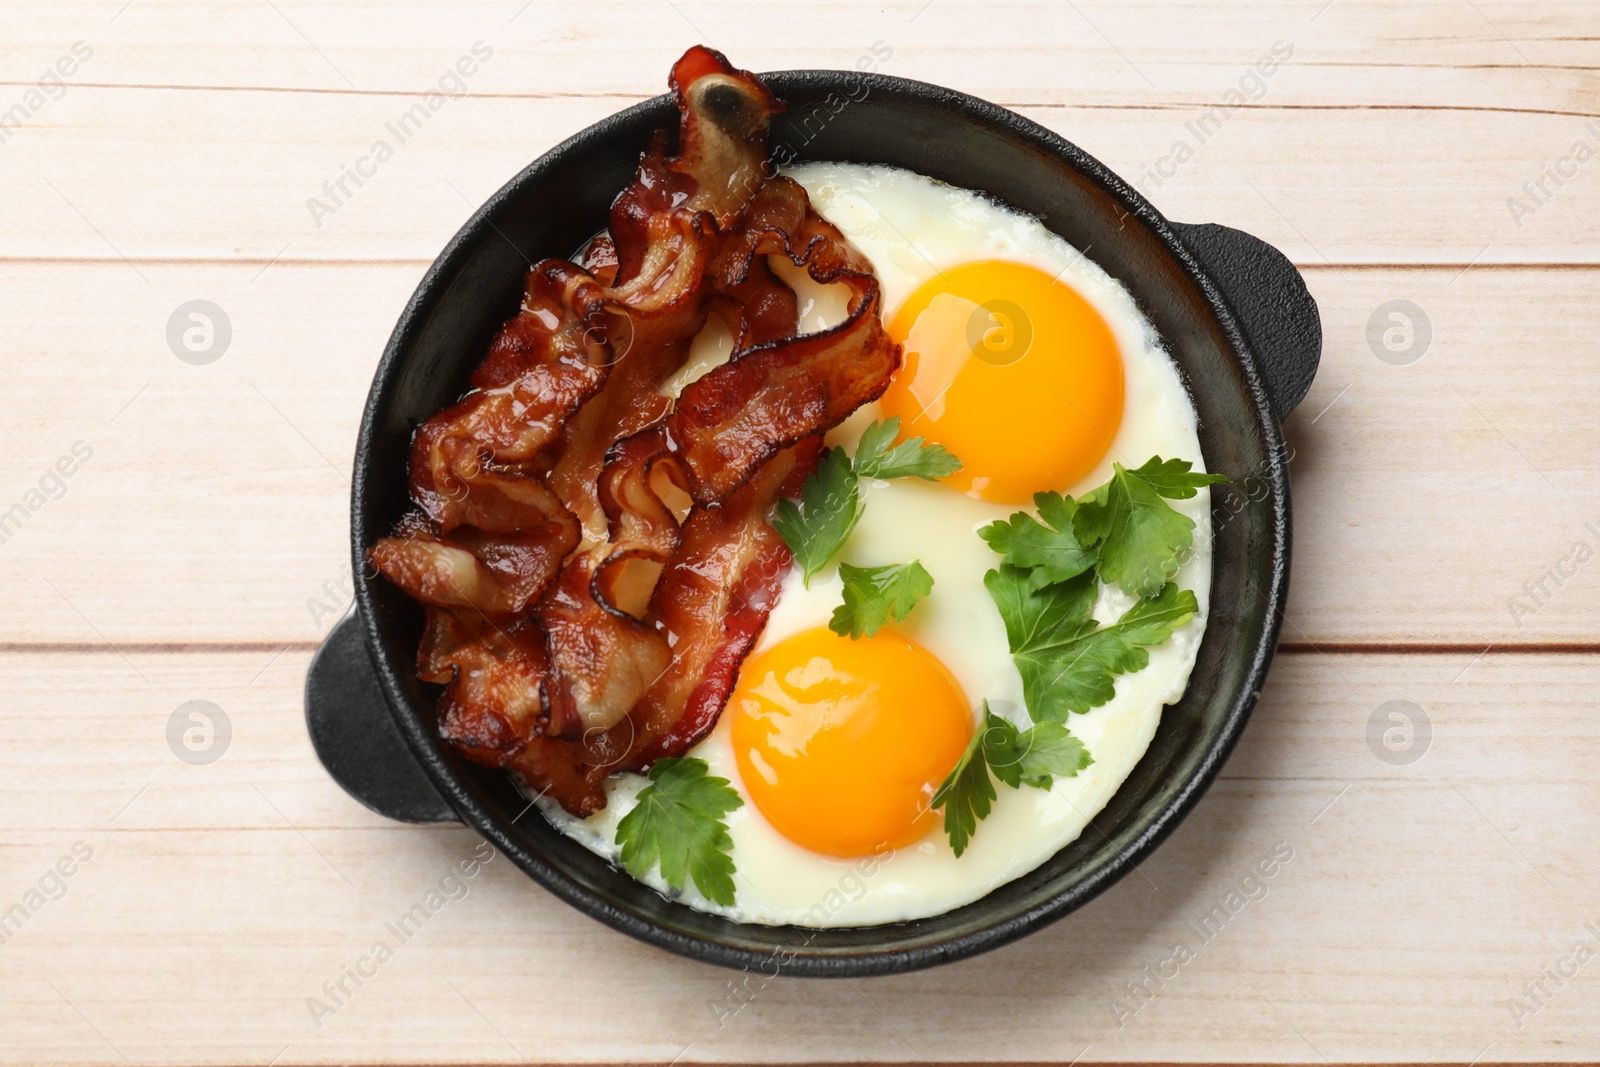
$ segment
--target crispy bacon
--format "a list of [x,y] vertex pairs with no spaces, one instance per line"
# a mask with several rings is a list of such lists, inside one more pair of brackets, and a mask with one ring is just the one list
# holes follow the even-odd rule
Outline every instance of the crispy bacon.
[[[870,266],[833,226],[811,209],[805,190],[790,178],[774,177],[753,197],[743,223],[728,236],[712,270],[712,304],[729,309],[737,343],[730,360],[683,388],[660,441],[682,459],[692,497],[701,505],[721,501],[780,449],[837,425],[853,411],[880,396],[900,362],[900,349],[883,328],[878,284]],[[795,336],[794,295],[766,264],[770,255],[783,255],[821,284],[843,284],[852,293],[846,319],[832,329]]]
[[537,472],[539,453],[554,441],[571,413],[602,386],[610,361],[610,347],[599,325],[604,291],[585,271],[565,261],[547,260],[530,271],[521,312],[502,328],[472,380],[477,388],[462,401],[422,423],[412,441],[410,494],[422,513],[369,549],[369,560],[378,571],[424,604],[470,608],[502,618],[523,611],[539,596],[579,541],[579,522]]
[[[573,420],[571,433],[551,480],[592,541],[601,541],[601,515],[605,516],[604,540],[571,559],[536,614],[547,632],[551,669],[551,733],[565,738],[613,726],[626,715],[671,658],[664,637],[623,600],[647,601],[651,584],[676,547],[677,523],[647,484],[657,457],[635,448],[639,476],[606,467],[611,446],[668,416],[672,404],[658,389],[682,365],[708,314],[706,268],[761,187],[767,129],[777,104],[765,87],[709,49],[695,48],[674,65],[673,86],[681,116],[677,155],[667,156],[664,137],[655,137],[637,175],[612,206],[610,236],[618,273],[606,293],[608,311],[627,326],[614,332],[625,339],[609,386]],[[643,585],[643,595],[629,597],[627,587]]]
[[[759,256],[785,254],[819,283],[842,283],[852,292],[847,317],[837,326],[818,333],[753,344],[684,389],[671,416],[672,432],[690,475],[690,490],[698,503],[720,500],[781,448],[837,425],[862,405],[880,397],[900,363],[900,349],[882,326],[878,281],[870,268],[837,230],[808,208],[794,235],[771,229],[757,231],[745,262],[728,270],[735,283],[723,291],[735,291],[757,279],[753,265]],[[769,184],[804,199],[804,190],[787,178],[774,178]],[[755,334],[762,320],[751,314],[740,327],[743,332]]]
[[709,306],[730,326],[736,352],[774,342],[794,334],[798,326],[798,300],[792,289],[780,280],[763,258],[751,263],[746,276],[731,284],[718,284]]
[[550,710],[548,733],[560,737],[581,737],[584,731],[609,728],[628,714],[642,692],[666,669],[672,656],[665,637],[651,625],[616,608],[596,587],[608,561],[603,547],[578,556],[563,569],[561,576],[541,601],[534,615],[546,636],[551,672],[546,688]]
[[739,220],[771,171],[766,142],[771,120],[783,107],[753,75],[733,68],[719,52],[696,45],[676,62],[669,79],[680,113],[677,156],[667,157],[665,132],[658,133],[644,157],[635,180],[619,196],[612,209],[609,226],[619,266],[618,281],[626,284],[644,271],[642,264],[655,247],[647,232],[650,220],[675,209],[691,214],[705,212],[716,229],[725,233]]
[[448,535],[438,535],[415,521],[404,535],[381,539],[369,551],[369,559],[377,570],[418,600],[431,606],[464,608],[496,617],[508,617],[520,612],[537,598],[560,567],[563,558],[576,544],[573,525],[551,521],[532,524],[526,529],[490,534],[476,527],[462,526]]
[[648,766],[654,759],[684,751],[703,737],[715,723],[736,681],[738,668],[763,629],[794,557],[766,517],[779,496],[797,496],[805,477],[814,471],[823,452],[820,435],[779,453],[720,507],[696,508],[683,530],[681,547],[661,577],[650,611],[672,644],[673,663],[644,696],[633,715],[636,727],[630,743],[629,767]]
[[763,629],[792,560],[788,547],[765,519],[779,495],[794,495],[821,457],[820,438],[813,438],[776,456],[722,506],[695,509],[683,529],[682,545],[656,587],[649,614],[672,646],[670,663],[649,687],[631,714],[608,729],[590,729],[577,742],[547,737],[532,741],[510,764],[535,788],[556,797],[571,813],[585,816],[605,805],[600,783],[615,770],[643,770],[656,759],[685,751],[710,731],[733,689],[738,668]]
[[543,688],[547,671],[543,635],[526,617],[500,627],[478,613],[430,608],[416,668],[420,679],[447,684],[438,706],[440,733],[473,760],[499,766],[523,747],[528,738],[541,733],[548,718]]
[[679,152],[669,156],[664,131],[659,132],[642,158],[635,180],[620,193],[609,214],[609,233],[591,242],[584,259],[607,282],[606,297],[616,368],[603,393],[584,408],[570,424],[550,480],[592,540],[602,539],[605,523],[596,488],[607,450],[617,441],[657,424],[670,413],[672,402],[658,390],[686,361],[691,340],[704,327],[708,311],[705,274],[725,236],[762,188],[768,125],[781,106],[752,74],[734,69],[721,54],[698,46],[689,50],[674,66],[671,83],[680,111]]
[[[759,81],[710,49],[696,47],[675,64],[670,82],[681,114],[675,153],[663,132],[654,139],[610,212],[607,229],[570,262],[547,259],[530,270],[522,310],[499,331],[465,398],[421,424],[411,444],[411,494],[418,510],[368,551],[376,569],[430,608],[417,666],[419,677],[446,686],[439,702],[440,733],[475,761],[510,767],[578,815],[604,806],[604,778],[688,749],[713,726],[777,597],[792,556],[766,518],[779,495],[794,494],[821,454],[821,434],[882,392],[899,363],[899,350],[881,327],[879,286],[869,264],[811,206],[802,187],[773,173],[765,145],[771,119],[782,107]],[[799,334],[797,296],[768,263],[781,254],[819,283],[844,285],[851,293],[846,320],[817,334]],[[731,357],[672,397],[663,393],[712,313],[725,320],[735,339]]]

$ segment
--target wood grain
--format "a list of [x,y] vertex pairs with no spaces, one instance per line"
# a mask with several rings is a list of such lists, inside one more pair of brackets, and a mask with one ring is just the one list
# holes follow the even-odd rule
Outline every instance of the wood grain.
[[849,67],[880,38],[893,49],[906,77],[969,82],[971,90],[1001,102],[1034,101],[1109,103],[1188,100],[1210,102],[1277,40],[1294,41],[1299,65],[1322,75],[1295,91],[1354,101],[1440,106],[1572,103],[1561,94],[1593,87],[1597,41],[1576,4],[1523,5],[1504,0],[1481,0],[1465,8],[1451,0],[1420,0],[1402,7],[1375,0],[1298,0],[1273,6],[1225,5],[1198,17],[1183,0],[1084,0],[1068,6],[1037,0],[1007,5],[1008,18],[995,18],[986,4],[892,0],[865,10],[844,0],[819,2],[808,25],[758,2],[690,0],[675,9],[645,0],[619,0],[603,28],[581,9],[544,0],[484,3],[425,0],[399,5],[293,0],[223,9],[195,0],[119,6],[78,0],[39,11],[14,3],[0,13],[18,74],[47,65],[74,38],[101,38],[119,47],[97,57],[87,78],[116,85],[263,86],[334,92],[416,92],[475,38],[499,40],[540,77],[536,84],[493,89],[543,95],[655,94],[686,39],[703,36],[756,71],[808,66]]
[[[14,610],[0,619],[0,641],[126,646],[245,642],[272,648],[318,641],[348,602],[348,475],[361,406],[376,359],[421,269],[410,265],[145,265],[139,275],[124,264],[0,265],[0,292],[30,313],[13,318],[8,342],[27,357],[12,371],[10,388],[41,401],[20,407],[0,430],[10,474],[0,512],[19,501],[78,440],[94,455],[0,547],[0,573]],[[1597,269],[1406,268],[1359,270],[1306,268],[1326,335],[1322,369],[1310,394],[1289,423],[1296,520],[1294,582],[1284,638],[1298,645],[1440,642],[1474,647],[1592,641],[1600,569],[1564,561],[1580,541],[1600,550],[1600,451],[1594,435],[1577,433],[1600,386],[1600,363],[1583,356],[1600,324],[1593,302]],[[166,348],[166,318],[179,303],[199,295],[220,303],[233,322],[234,340],[222,359],[205,367],[182,363]],[[1373,311],[1394,298],[1423,307],[1433,339],[1418,361],[1400,367],[1377,358],[1366,336]],[[46,399],[60,389],[75,399],[65,414]],[[84,291],[95,293],[95,315],[79,312]],[[1556,584],[1543,573],[1559,565],[1573,574]]]
[[[871,1059],[1175,1060],[1356,1061],[1397,1057],[1449,1061],[1563,1058],[1588,1048],[1600,1016],[1585,972],[1518,1027],[1506,1003],[1596,920],[1588,771],[1600,757],[1600,728],[1590,706],[1600,669],[1593,657],[1283,658],[1238,751],[1199,808],[1146,864],[1078,913],[1017,945],[959,964],[909,976],[840,983],[779,978],[733,993],[740,976],[643,947],[576,914],[497,858],[319,1028],[306,1003],[476,845],[470,830],[389,825],[344,796],[317,768],[295,713],[305,655],[212,654],[163,657],[136,678],[115,655],[0,656],[6,690],[0,770],[6,785],[5,907],[80,839],[94,854],[1,950],[0,999],[8,1006],[1,1062],[261,1062],[481,1061]],[[171,710],[189,699],[213,700],[231,719],[234,740],[217,763],[194,767],[175,760],[164,737]],[[1380,761],[1368,741],[1371,714],[1390,700],[1412,700],[1431,721],[1431,741],[1405,766]],[[1247,877],[1259,856],[1281,843],[1294,854],[1273,877],[1244,887],[1258,896],[1203,943],[1193,927]],[[1126,990],[1182,941],[1196,954],[1141,1005]]]
[[[1600,165],[1588,159],[1557,183],[1543,174],[1583,142],[1600,154],[1600,40],[1586,4],[1497,0],[1342,0],[1200,7],[1177,0],[981,3],[953,0],[767,5],[719,0],[620,0],[605,10],[554,2],[85,0],[39,5],[0,0],[0,118],[22,103],[26,120],[0,128],[0,352],[0,512],[25,504],[20,529],[0,528],[0,917],[81,841],[93,854],[0,945],[0,1064],[890,1061],[1185,1062],[1530,1062],[1600,1058],[1593,964],[1557,982],[1545,976],[1581,939],[1600,950],[1592,771],[1600,752],[1592,695],[1600,684],[1599,571],[1575,546],[1600,556],[1600,448],[1593,433]],[[916,975],[843,983],[753,979],[666,956],[582,918],[497,858],[319,1027],[307,1003],[478,844],[470,830],[388,824],[340,792],[310,753],[299,706],[306,662],[347,601],[348,472],[360,406],[383,342],[426,265],[479,202],[539,153],[581,127],[661,89],[669,62],[691,41],[708,40],[751,69],[857,66],[942,83],[1017,109],[1101,157],[1175,219],[1226,222],[1279,244],[1302,268],[1324,316],[1323,370],[1286,432],[1294,449],[1295,569],[1281,655],[1246,737],[1197,811],[1140,870],[1058,925],[988,956]],[[318,224],[307,206],[480,40],[494,52],[370,180]],[[193,367],[168,349],[168,316],[193,298],[222,305],[234,334],[222,359]],[[222,707],[234,733],[222,759],[191,766],[168,748],[169,718],[190,699]],[[1294,855],[1213,938],[1197,926],[1281,842]],[[1393,300],[1420,307],[1432,338],[1411,363],[1380,344]],[[38,108],[28,92],[80,40],[93,54]],[[1399,757],[1383,744],[1396,710],[1428,726]],[[1197,950],[1170,980],[1149,980],[1180,940]]]
[[[27,209],[6,228],[0,254],[36,257],[430,258],[473,206],[548,146],[632,100],[661,92],[670,59],[702,33],[756,69],[854,65],[864,56],[887,73],[940,82],[1016,108],[1079,143],[1136,182],[1173,218],[1228,221],[1276,241],[1307,262],[1593,262],[1600,186],[1580,170],[1519,226],[1506,204],[1582,139],[1600,148],[1599,49],[1556,16],[1535,18],[1519,6],[1447,0],[1406,6],[1322,0],[1256,9],[1240,5],[1198,20],[1185,4],[1026,4],[1002,19],[977,16],[967,3],[916,0],[864,16],[853,6],[822,6],[816,17],[852,26],[848,39],[776,47],[796,31],[781,8],[720,3],[671,7],[655,0],[621,5],[598,62],[597,32],[576,9],[539,0],[518,16],[515,5],[415,3],[375,21],[364,4],[281,3],[201,17],[208,5],[139,2],[108,23],[102,5],[61,4],[45,19],[15,15],[2,31],[19,40],[9,93],[20,100],[30,79],[81,38],[95,55],[8,143],[0,190]],[[495,54],[403,145],[387,128],[481,39]],[[330,217],[314,219],[306,204],[382,138],[397,152]],[[1244,82],[1237,108],[1212,117],[1215,133],[1202,140],[1194,124]],[[1270,75],[1258,69],[1276,44],[1291,54]],[[1170,163],[1181,141],[1194,158]]]
[[[431,259],[476,206],[546,148],[634,100],[621,95],[572,98],[476,97],[452,100],[404,144],[388,129],[415,99],[351,94],[78,87],[40,113],[56,125],[22,130],[4,147],[9,160],[0,185],[9,200],[29,206],[0,237],[0,254],[19,257],[177,259]],[[1262,235],[1305,263],[1482,263],[1595,262],[1600,185],[1581,171],[1528,216],[1514,219],[1506,203],[1581,138],[1600,149],[1600,119],[1591,132],[1575,115],[1495,111],[1243,108],[1202,143],[1192,129],[1204,110],[1196,107],[1083,108],[1020,102],[1016,109],[1085,148],[1136,183],[1170,218],[1225,222]],[[347,181],[343,196],[324,188],[371,154],[381,140],[395,153],[358,187]],[[1193,154],[1177,163],[1180,142]]]

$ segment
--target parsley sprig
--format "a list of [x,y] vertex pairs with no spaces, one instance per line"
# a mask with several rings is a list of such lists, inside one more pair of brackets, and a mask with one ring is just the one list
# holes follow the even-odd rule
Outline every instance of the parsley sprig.
[[892,445],[901,430],[898,416],[883,422],[874,422],[862,433],[853,462],[840,448],[832,448],[802,486],[800,505],[788,499],[779,500],[772,524],[786,542],[801,567],[805,585],[835,555],[860,520],[863,510],[859,484],[860,478],[889,479],[912,476],[934,481],[961,469],[961,462],[941,446],[928,444],[920,437],[912,437],[898,445]]
[[1134,471],[1115,463],[1111,480],[1080,498],[1073,520],[1073,531],[1079,543],[1097,546],[1097,571],[1104,582],[1118,585],[1126,594],[1144,597],[1154,596],[1175,573],[1192,544],[1194,522],[1167,504],[1166,499],[1192,499],[1199,488],[1227,480],[1219,474],[1192,473],[1189,461],[1152,458]]
[[917,602],[931,592],[935,581],[920,562],[914,560],[908,563],[873,567],[857,567],[841,562],[839,569],[843,584],[843,602],[833,613],[828,625],[835,633],[854,639],[873,636],[891,620],[903,621]]
[[657,759],[649,771],[650,784],[638,794],[636,806],[618,822],[615,841],[622,846],[620,858],[627,872],[640,879],[659,863],[662,877],[673,890],[681,890],[688,876],[707,899],[723,905],[733,905],[736,896],[732,878],[736,868],[729,853],[734,846],[723,816],[742,806],[743,801],[727,779],[708,775],[708,764],[702,758],[686,757]]
[[945,831],[957,858],[966,850],[979,821],[987,817],[997,796],[991,775],[1013,789],[1025,785],[1049,789],[1055,776],[1071,777],[1094,762],[1082,744],[1058,723],[1039,723],[1022,732],[1010,721],[992,712],[985,700],[981,723],[959,761],[932,797],[931,807],[943,810]]
[[1024,731],[1000,716],[986,715],[987,727],[984,747],[991,773],[1013,789],[1025,785],[1043,789],[1052,789],[1055,776],[1073,777],[1094,762],[1081,741],[1060,724],[1048,722],[1036,724]]
[[[1199,488],[1227,480],[1219,475],[1193,473],[1190,462],[1153,457],[1134,471],[1115,463],[1111,480],[1077,499],[1057,493],[1036,494],[1037,517],[1019,511],[978,531],[1003,561],[983,579],[1006,628],[1009,649],[1022,678],[1025,704],[1034,725],[1024,732],[984,708],[984,726],[934,796],[934,807],[943,807],[945,830],[958,857],[997,797],[989,775],[1009,785],[1050,788],[1056,775],[1077,774],[1092,758],[1064,724],[1070,714],[1086,712],[1113,699],[1116,675],[1137,672],[1149,664],[1148,648],[1164,643],[1199,610],[1195,595],[1171,582],[1193,543],[1194,522],[1166,502],[1194,497]],[[1092,615],[1102,581],[1140,599],[1114,622],[1103,627]]]
[[923,437],[912,437],[897,445],[892,445],[900,430],[900,419],[895,416],[882,423],[874,422],[863,433],[858,444],[854,464],[856,472],[860,477],[886,480],[904,477],[917,477],[933,481],[948,476],[962,469],[962,462],[938,444],[926,444]]
[[[978,532],[1002,558],[1001,566],[985,575],[985,585],[1001,614],[1013,659],[1023,679],[1025,701],[1033,721],[1064,722],[1069,713],[1081,713],[1108,702],[1114,694],[1114,675],[1139,671],[1149,664],[1147,647],[1163,643],[1199,610],[1194,594],[1170,582],[1192,546],[1194,522],[1165,501],[1192,498],[1201,487],[1226,480],[1222,476],[1193,472],[1189,461],[1152,458],[1134,471],[1115,463],[1112,479],[1077,499],[1057,493],[1036,494],[1038,519],[1021,511]],[[1103,627],[1091,615],[1102,581],[1141,598],[1114,623]]]
[[1064,582],[1093,567],[1103,582],[1119,586],[1127,595],[1153,597],[1176,572],[1192,545],[1194,522],[1167,504],[1166,499],[1191,499],[1200,487],[1227,481],[1221,474],[1192,473],[1189,461],[1152,458],[1134,471],[1115,463],[1112,479],[1077,499],[1054,492],[1035,494],[1038,520],[1022,511],[979,530],[980,536],[1011,565],[1028,570],[1033,588]]
[[831,559],[858,523],[863,510],[856,474],[847,455],[840,448],[833,448],[824,456],[816,472],[807,477],[801,489],[802,506],[786,498],[779,500],[772,524],[786,542],[802,569],[805,585]]
[[1080,543],[1073,528],[1078,504],[1071,498],[1054,492],[1035,494],[1039,520],[1019,510],[1008,520],[996,521],[978,531],[979,535],[1011,565],[1028,570],[1031,584],[1036,588],[1070,579],[1093,567],[1097,558],[1094,548]]
[[1002,616],[1014,662],[1022,677],[1025,704],[1034,722],[1064,722],[1069,713],[1082,713],[1109,702],[1114,693],[1114,675],[1139,671],[1149,664],[1148,647],[1163,643],[1199,609],[1193,593],[1168,582],[1156,596],[1138,601],[1113,624],[1103,627],[1091,615],[1099,591],[1096,576],[1090,571],[1070,581],[1033,590],[1029,576],[1019,568],[1004,565],[985,574],[985,585]]

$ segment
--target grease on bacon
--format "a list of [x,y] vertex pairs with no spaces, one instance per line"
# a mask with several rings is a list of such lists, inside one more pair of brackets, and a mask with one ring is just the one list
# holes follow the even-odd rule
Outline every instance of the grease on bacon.
[[[445,686],[439,702],[440,733],[474,761],[510,767],[579,816],[604,806],[603,779],[685,751],[709,731],[729,696],[742,660],[761,632],[793,558],[766,518],[779,495],[793,495],[821,455],[821,434],[884,391],[901,355],[881,325],[879,284],[868,263],[811,206],[801,186],[774,174],[765,147],[770,121],[782,107],[758,80],[698,46],[675,64],[671,83],[681,115],[675,154],[658,133],[609,214],[608,229],[571,262],[547,259],[531,268],[521,311],[499,330],[464,399],[422,423],[412,442],[409,486],[416,510],[368,551],[373,567],[428,608],[417,675]],[[799,335],[797,297],[768,264],[780,255],[819,283],[844,285],[851,293],[847,317],[831,330]],[[713,313],[727,322],[735,344],[729,360],[669,397],[661,389],[687,361],[691,343]]]

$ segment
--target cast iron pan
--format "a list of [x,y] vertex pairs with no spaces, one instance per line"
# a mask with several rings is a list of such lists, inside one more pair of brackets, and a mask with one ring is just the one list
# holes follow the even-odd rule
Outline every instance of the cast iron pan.
[[844,71],[809,70],[765,74],[765,81],[790,107],[774,124],[771,141],[776,161],[832,160],[897,166],[980,191],[1041,219],[1129,288],[1174,355],[1195,403],[1207,466],[1232,480],[1214,491],[1214,570],[1209,624],[1185,698],[1165,711],[1151,747],[1089,831],[1041,867],[969,905],[933,918],[880,927],[822,930],[737,924],[669,901],[555,831],[500,772],[468,762],[437,738],[434,688],[417,682],[411,669],[423,619],[419,606],[366,569],[362,554],[407,510],[407,446],[415,424],[459,398],[497,327],[517,310],[527,267],[538,258],[567,255],[604,226],[608,205],[629,180],[653,130],[676,127],[676,110],[666,95],[640,104],[594,125],[541,157],[492,197],[445,248],[404,310],[379,366],[364,414],[354,465],[352,528],[355,605],[318,650],[307,679],[306,708],[313,743],[328,771],[355,797],[386,817],[415,822],[465,821],[546,888],[581,910],[625,933],[686,956],[734,967],[775,967],[800,976],[857,976],[911,970],[961,958],[1008,942],[1061,917],[1102,891],[1152,850],[1196,803],[1235,743],[1257,698],[1275,647],[1288,582],[1290,539],[1287,465],[1279,425],[1309,389],[1321,352],[1318,310],[1295,267],[1274,247],[1226,226],[1170,223],[1121,179],[1078,148],[1021,116],[974,98],[920,82]]

